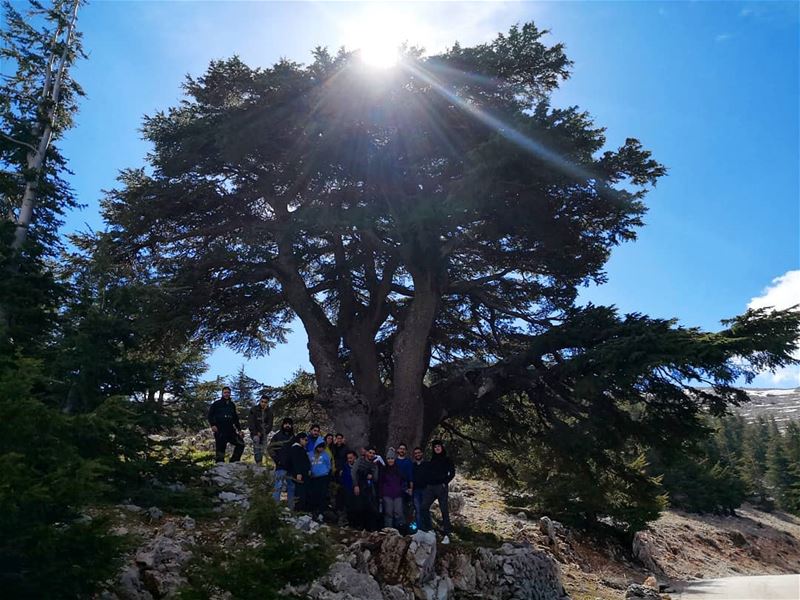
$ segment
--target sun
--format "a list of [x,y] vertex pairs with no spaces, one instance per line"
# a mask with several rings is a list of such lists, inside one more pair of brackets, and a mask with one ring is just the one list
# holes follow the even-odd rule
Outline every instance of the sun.
[[358,49],[359,58],[368,66],[380,69],[387,69],[392,67],[397,64],[400,56],[399,47],[376,37],[372,39],[368,39],[361,43]]
[[365,11],[353,16],[343,26],[342,36],[346,47],[355,51],[363,63],[371,68],[388,69],[396,65],[401,57],[401,47],[408,41],[409,33],[413,32],[418,29],[410,15],[406,12],[399,12],[392,9],[392,5],[379,5],[370,7]]

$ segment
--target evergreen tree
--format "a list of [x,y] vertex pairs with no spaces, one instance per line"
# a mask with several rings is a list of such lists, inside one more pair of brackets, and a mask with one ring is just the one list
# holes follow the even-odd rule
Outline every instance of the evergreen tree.
[[785,433],[785,453],[788,464],[787,469],[787,483],[784,492],[785,509],[795,514],[800,514],[800,424],[796,421],[790,421],[787,426]]
[[765,455],[765,483],[775,499],[779,507],[783,509],[787,508],[789,503],[787,493],[790,489],[793,482],[790,470],[790,465],[783,437],[773,417],[769,423],[769,437],[767,443]]
[[[24,185],[17,210],[11,204],[4,215],[15,215],[15,231],[12,250],[20,251],[33,221],[33,211],[40,196],[39,185],[47,185],[45,163],[48,158],[58,164],[59,155],[51,151],[51,142],[72,125],[72,117],[77,109],[75,98],[83,93],[79,86],[69,78],[69,67],[82,53],[79,32],[75,29],[80,0],[55,0],[49,7],[32,0],[27,15],[20,14],[10,2],[4,2],[6,25],[1,34],[4,44],[0,56],[14,65],[15,73],[5,80],[1,91],[4,111],[0,115],[3,138],[17,153],[10,152],[3,157],[9,163],[19,160],[24,152]],[[61,208],[57,200],[51,210]]]
[[717,453],[722,464],[737,471],[742,457],[744,440],[744,432],[746,425],[744,418],[740,415],[735,414],[722,417],[718,420],[714,435],[714,439],[717,447]]
[[755,422],[750,424],[745,430],[740,468],[743,479],[746,483],[749,494],[764,497],[767,493],[765,485],[765,476],[767,468],[767,449],[769,445],[769,426],[764,416],[759,416]]
[[0,267],[5,275],[0,278],[0,343],[4,349],[31,349],[42,343],[57,305],[60,293],[46,267],[47,259],[57,254],[60,247],[57,231],[63,211],[77,206],[73,194],[62,177],[66,170],[66,162],[55,144],[64,132],[72,126],[78,99],[83,93],[80,87],[70,76],[70,67],[82,54],[80,33],[75,29],[79,0],[55,0],[48,5],[31,0],[26,11],[20,12],[15,4],[5,0],[3,6],[5,22],[0,31],[0,58],[8,67],[10,75],[4,76],[0,85]]
[[246,375],[244,365],[242,365],[237,373],[231,380],[229,385],[232,389],[232,396],[239,406],[246,408],[251,406],[257,402],[264,387],[260,382]]
[[[548,98],[571,69],[562,44],[545,45],[542,31],[530,22],[479,46],[454,48],[431,58],[410,51],[397,69],[377,78],[364,72],[355,56],[318,49],[307,67],[285,60],[267,68],[251,68],[237,58],[213,62],[201,78],[187,78],[183,103],[145,119],[144,135],[153,145],[150,170],[127,170],[103,205],[111,239],[129,259],[168,279],[211,341],[256,354],[283,340],[288,322],[295,316],[304,324],[316,382],[316,400],[354,444],[419,443],[437,427],[455,416],[504,414],[504,403],[520,396],[552,427],[570,416],[603,420],[611,438],[633,431],[660,443],[666,435],[683,437],[699,410],[720,414],[726,404],[744,401],[744,394],[733,389],[737,379],[794,362],[799,316],[793,312],[750,311],[714,334],[635,314],[621,316],[608,307],[575,307],[578,286],[605,280],[604,266],[614,246],[635,238],[645,210],[644,196],[666,171],[635,138],[606,151],[604,131],[578,108],[553,109]],[[690,387],[712,381],[713,393]]]
[[111,260],[108,248],[95,236],[73,236],[72,241],[78,251],[66,255],[57,272],[69,293],[61,314],[59,333],[50,361],[56,382],[51,389],[53,403],[71,412],[84,412],[93,410],[109,397],[117,395],[165,407],[178,403],[191,392],[205,370],[206,343],[198,337],[191,317],[173,304],[171,295],[164,290],[163,282],[142,273],[133,273],[128,266]]

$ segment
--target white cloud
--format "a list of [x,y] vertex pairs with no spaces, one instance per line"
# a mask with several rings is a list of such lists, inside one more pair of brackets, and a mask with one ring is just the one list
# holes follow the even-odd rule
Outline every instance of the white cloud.
[[732,34],[728,33],[722,33],[715,36],[714,41],[718,43],[724,42],[732,38],[733,36]]
[[[747,306],[750,309],[766,308],[770,307],[779,310],[789,308],[800,304],[800,270],[792,270],[774,279],[768,287],[764,289],[760,295],[751,299]],[[800,364],[780,369],[774,373],[765,373],[759,376],[752,384],[761,387],[777,386],[782,387],[800,387]],[[800,351],[794,356],[800,359]]]
[[748,308],[753,309],[769,307],[780,310],[792,307],[800,304],[800,270],[792,270],[772,280],[771,284],[762,291],[761,295],[751,299],[747,306]]

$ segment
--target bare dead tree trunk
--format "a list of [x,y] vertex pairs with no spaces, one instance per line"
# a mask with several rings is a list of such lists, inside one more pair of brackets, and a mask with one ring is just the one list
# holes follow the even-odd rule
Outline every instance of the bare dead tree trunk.
[[41,179],[46,154],[52,139],[55,117],[59,102],[69,53],[73,39],[79,4],[79,0],[75,0],[71,14],[70,21],[64,34],[64,43],[56,68],[55,63],[56,54],[52,56],[46,68],[44,87],[38,113],[45,116],[44,120],[37,123],[34,131],[38,141],[29,150],[27,156],[27,179],[19,212],[16,219],[15,235],[11,247],[13,253],[19,252],[26,239],[28,229],[32,221],[34,208],[37,200],[39,183]]

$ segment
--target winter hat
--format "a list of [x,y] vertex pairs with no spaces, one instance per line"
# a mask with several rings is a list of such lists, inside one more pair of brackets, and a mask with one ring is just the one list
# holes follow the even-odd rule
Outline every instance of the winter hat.
[[439,445],[444,449],[444,444],[442,440],[440,439],[434,439],[431,443],[431,447],[433,447]]
[[391,447],[387,450],[386,457],[384,457],[388,460],[389,459],[396,459],[396,453],[394,448],[392,447]]
[[282,424],[282,425],[287,424],[293,425],[293,419],[288,417],[287,417],[283,419]]

